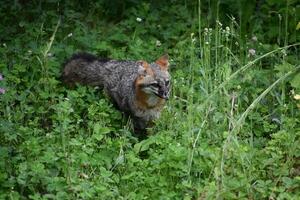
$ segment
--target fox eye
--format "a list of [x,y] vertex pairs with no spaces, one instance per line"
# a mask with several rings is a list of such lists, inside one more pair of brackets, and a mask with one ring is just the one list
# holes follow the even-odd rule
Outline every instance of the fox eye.
[[165,83],[166,86],[169,86],[170,82],[169,80],[166,80]]
[[151,86],[156,87],[157,87],[158,89],[159,85],[158,83],[154,83],[150,84]]

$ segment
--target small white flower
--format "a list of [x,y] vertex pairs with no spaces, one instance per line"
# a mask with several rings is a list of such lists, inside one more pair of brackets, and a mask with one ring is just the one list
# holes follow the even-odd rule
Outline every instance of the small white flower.
[[159,47],[161,46],[161,42],[158,40],[156,40],[156,46]]
[[248,50],[249,56],[254,56],[256,53],[255,49],[250,49]]
[[[290,94],[295,95],[295,92],[293,88],[290,92]],[[299,96],[300,96],[300,95],[299,94]]]
[[137,22],[141,22],[143,20],[141,18],[137,17],[136,20]]
[[204,28],[204,31],[207,32],[208,32],[208,28]]
[[226,31],[229,32],[230,30],[230,29],[227,25],[226,27]]
[[88,179],[90,177],[88,175],[84,173],[80,173],[79,176],[84,179]]
[[285,49],[282,49],[281,52],[283,55],[283,56],[287,56],[287,53]]
[[278,124],[282,124],[280,120],[280,119],[274,117],[274,118],[271,119],[271,121],[277,123]]
[[254,36],[252,37],[252,41],[257,42],[257,38],[258,37]]
[[66,36],[68,37],[72,37],[72,35],[74,34],[70,33]]
[[300,100],[300,95],[298,94],[297,93],[294,97],[295,100]]
[[205,42],[206,45],[210,44],[208,43],[210,42]]

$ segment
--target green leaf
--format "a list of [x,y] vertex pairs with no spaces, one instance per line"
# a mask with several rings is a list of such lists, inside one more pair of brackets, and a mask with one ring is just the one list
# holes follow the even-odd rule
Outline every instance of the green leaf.
[[141,141],[142,142],[138,143],[134,146],[134,150],[136,153],[148,150],[150,146],[150,145],[155,143],[155,139],[151,138],[149,138],[149,139]]
[[105,135],[111,132],[111,129],[107,127],[103,127],[98,123],[97,123],[94,125],[93,132],[94,133],[92,137],[99,141],[103,139]]
[[299,89],[300,89],[300,73],[297,73],[290,82],[292,87]]
[[296,27],[296,30],[299,30],[300,28],[300,21],[299,21]]
[[291,64],[284,61],[283,63],[275,66],[275,70],[279,72],[280,73],[284,74],[294,69],[294,66]]

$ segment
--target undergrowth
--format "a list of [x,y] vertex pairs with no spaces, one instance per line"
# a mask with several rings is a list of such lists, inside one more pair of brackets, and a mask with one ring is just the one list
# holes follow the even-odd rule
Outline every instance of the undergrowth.
[[[240,21],[228,13],[226,19],[221,19],[220,5],[226,10],[227,6],[218,4],[214,7],[201,7],[199,2],[176,2],[171,5],[162,4],[158,8],[149,3],[126,4],[106,12],[104,8],[111,6],[107,1],[93,3],[88,13],[85,8],[69,3],[62,8],[59,4],[49,3],[49,7],[36,19],[31,17],[42,11],[38,8],[34,9],[24,2],[6,7],[7,15],[18,17],[12,26],[11,19],[2,14],[5,37],[1,35],[0,84],[0,199],[255,199],[297,199],[300,195],[300,116],[299,31],[288,27],[283,20],[289,17],[295,21],[298,16],[296,10],[280,11],[282,24],[271,26],[278,28],[281,34],[276,34],[274,43],[272,33],[259,31],[259,26],[250,25],[253,35],[245,35],[247,13],[243,13]],[[149,138],[139,141],[132,133],[131,121],[122,115],[111,103],[104,93],[97,88],[81,86],[71,89],[64,86],[60,80],[61,64],[70,56],[77,51],[88,51],[100,56],[126,60],[144,59],[150,61],[167,51],[171,57],[172,95],[161,116],[149,130]],[[22,18],[17,16],[18,6],[28,7]],[[112,20],[111,13],[115,13],[117,17]],[[241,10],[246,9],[243,4],[239,6]],[[210,12],[209,16],[205,19],[205,12]],[[288,34],[286,30],[295,30]]]

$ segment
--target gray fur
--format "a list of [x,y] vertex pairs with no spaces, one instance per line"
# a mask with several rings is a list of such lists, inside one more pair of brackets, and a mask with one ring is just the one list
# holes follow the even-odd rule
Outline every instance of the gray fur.
[[[69,85],[73,85],[77,82],[85,85],[98,86],[102,87],[121,111],[132,116],[134,123],[135,132],[142,132],[144,133],[148,123],[149,122],[159,117],[160,110],[154,109],[148,109],[146,110],[140,109],[136,103],[135,81],[139,75],[141,75],[142,62],[136,61],[101,60],[89,54],[83,53],[85,54],[76,54],[69,60],[65,63],[62,77],[64,82]],[[163,75],[165,77],[161,77],[161,71],[155,63],[151,63],[150,65],[159,81],[162,79],[169,79],[169,74]],[[165,94],[169,92],[169,88],[162,88],[166,91]]]

